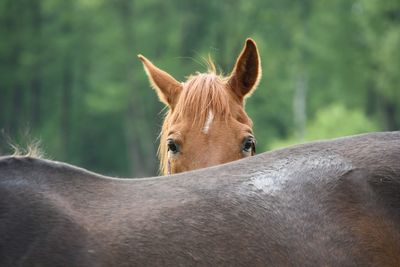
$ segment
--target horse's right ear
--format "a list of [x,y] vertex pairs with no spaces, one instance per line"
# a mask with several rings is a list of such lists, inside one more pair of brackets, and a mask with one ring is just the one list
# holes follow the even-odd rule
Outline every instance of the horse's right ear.
[[139,59],[143,62],[145,70],[149,78],[150,82],[152,86],[156,91],[160,100],[167,105],[172,109],[175,105],[180,93],[182,89],[182,84],[180,83],[169,74],[155,66],[154,64],[142,55],[138,55]]

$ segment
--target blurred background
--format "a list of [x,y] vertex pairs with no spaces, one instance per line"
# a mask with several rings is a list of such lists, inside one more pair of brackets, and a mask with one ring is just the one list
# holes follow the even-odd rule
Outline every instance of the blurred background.
[[254,38],[260,51],[264,76],[256,92],[247,100],[246,108],[254,123],[259,152],[297,143],[365,132],[400,129],[400,0],[240,0],[218,1],[190,0],[79,0],[70,1],[42,0],[0,0],[0,154],[12,153],[9,142],[23,145],[32,140],[39,140],[47,158],[69,162],[103,174],[119,176],[147,176],[158,174],[157,139],[163,116],[163,106],[150,86],[141,63],[136,56],[139,52],[180,80],[197,71],[206,71],[202,59],[210,53],[223,73],[229,74],[246,38]]

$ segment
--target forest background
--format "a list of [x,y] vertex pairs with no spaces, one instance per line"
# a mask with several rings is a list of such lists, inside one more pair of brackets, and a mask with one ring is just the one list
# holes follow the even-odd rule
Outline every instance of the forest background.
[[46,157],[75,164],[100,173],[119,176],[143,176],[156,175],[158,170],[157,151],[159,131],[163,116],[163,106],[150,86],[141,63],[135,55],[141,53],[180,80],[197,71],[206,71],[202,60],[210,54],[223,72],[229,74],[246,38],[251,37],[257,42],[262,61],[263,78],[256,92],[247,100],[246,109],[253,120],[258,152],[316,139],[322,139],[373,131],[400,130],[400,0],[231,0],[227,1],[181,0],[79,0],[67,1],[45,0],[0,0],[0,155],[11,153],[10,142],[23,145],[34,140],[40,140]]

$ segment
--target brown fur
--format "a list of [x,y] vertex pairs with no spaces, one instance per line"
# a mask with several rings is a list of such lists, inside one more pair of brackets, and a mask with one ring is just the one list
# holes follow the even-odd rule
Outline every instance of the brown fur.
[[400,266],[400,131],[362,135],[300,145],[259,155],[224,165],[171,176],[136,179],[119,179],[103,176],[63,163],[26,157],[0,157],[0,266],[294,266]]
[[[261,75],[261,70],[258,52],[254,41],[248,39],[242,52],[238,58],[233,71],[229,78],[217,74],[215,66],[210,58],[208,62],[209,68],[209,73],[200,73],[190,76],[185,83],[179,83],[168,74],[154,66],[150,61],[142,56],[139,56],[143,63],[152,85],[156,90],[161,101],[165,103],[169,108],[162,127],[159,150],[160,169],[164,175],[170,171],[174,173],[196,169],[215,165],[239,159],[250,154],[240,153],[243,140],[248,136],[252,135],[252,123],[244,110],[244,98],[250,94],[256,87]],[[168,138],[174,139],[180,146],[182,150],[178,155],[169,155],[166,143]],[[210,134],[202,132],[210,112],[214,115],[211,126]]]

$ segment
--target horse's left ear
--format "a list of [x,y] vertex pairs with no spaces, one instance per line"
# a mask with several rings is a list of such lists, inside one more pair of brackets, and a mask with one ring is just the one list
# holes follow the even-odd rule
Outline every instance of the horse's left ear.
[[236,62],[236,63],[229,79],[229,83],[232,89],[236,93],[240,100],[243,100],[244,97],[249,95],[257,86],[261,77],[261,67],[259,55],[256,44],[251,38],[247,39],[244,47]]

